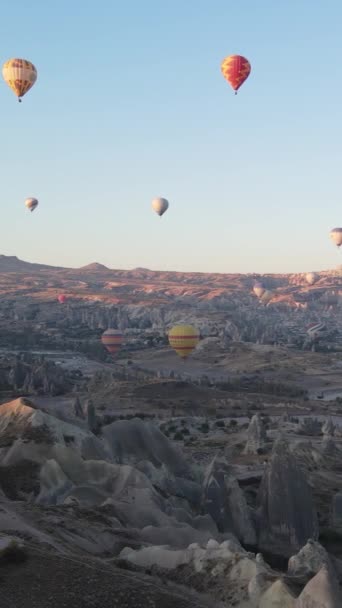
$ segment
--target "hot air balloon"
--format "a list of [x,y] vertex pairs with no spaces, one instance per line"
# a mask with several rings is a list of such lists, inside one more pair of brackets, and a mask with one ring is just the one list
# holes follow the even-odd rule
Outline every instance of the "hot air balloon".
[[337,247],[340,247],[342,244],[342,228],[340,227],[336,228],[335,228],[330,231],[330,237],[331,239]]
[[18,98],[18,101],[21,102],[21,98],[28,92],[37,80],[37,71],[35,67],[31,62],[24,59],[13,58],[3,64],[2,73],[5,81]]
[[221,66],[221,71],[224,77],[232,87],[236,95],[238,90],[244,82],[248,77],[251,71],[251,66],[249,62],[245,57],[238,55],[232,55],[227,57],[222,61]]
[[169,206],[169,202],[164,198],[154,198],[152,202],[152,209],[161,217],[167,210]]
[[102,334],[101,341],[109,353],[114,357],[120,349],[122,344],[124,340],[124,336],[120,330],[112,329],[108,329]]
[[37,199],[35,198],[27,198],[25,201],[25,206],[32,212],[35,210],[39,203]]
[[58,299],[59,303],[63,304],[67,301],[67,297],[63,294],[59,294],[61,295],[58,295]]
[[262,284],[261,282],[257,281],[254,283],[253,290],[254,294],[259,298],[265,293],[265,289]]
[[190,325],[175,325],[169,332],[168,336],[170,345],[181,358],[186,359],[196,347],[198,343],[200,338],[198,330],[194,327]]
[[314,272],[310,272],[305,275],[306,280],[309,285],[314,285],[314,284],[318,279],[319,278],[317,274]]
[[265,305],[266,305],[270,302],[273,297],[273,292],[269,290],[265,290],[261,297],[260,298],[260,302],[261,302]]

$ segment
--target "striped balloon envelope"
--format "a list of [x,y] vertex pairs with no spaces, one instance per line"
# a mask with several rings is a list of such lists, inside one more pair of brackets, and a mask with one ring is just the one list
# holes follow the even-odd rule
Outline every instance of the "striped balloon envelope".
[[120,330],[112,329],[108,329],[102,334],[101,341],[109,353],[114,357],[120,349],[122,345],[124,340],[124,336]]
[[196,347],[199,341],[200,337],[198,330],[194,327],[190,325],[175,325],[169,332],[168,337],[170,345],[180,357],[184,359],[188,357]]
[[238,55],[232,55],[227,57],[222,61],[221,66],[221,71],[224,77],[234,90],[236,95],[238,90],[248,77],[251,71],[251,66],[249,62],[245,57]]

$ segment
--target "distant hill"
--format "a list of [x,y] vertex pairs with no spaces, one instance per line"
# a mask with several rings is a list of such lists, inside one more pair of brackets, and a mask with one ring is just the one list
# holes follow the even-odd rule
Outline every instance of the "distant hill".
[[63,270],[63,267],[54,267],[46,265],[27,262],[21,260],[16,256],[12,256],[0,255],[0,273],[11,272],[21,272],[25,273],[34,272],[51,269],[52,270]]
[[109,271],[110,269],[104,265],[96,262],[89,264],[80,268],[79,270],[86,271]]

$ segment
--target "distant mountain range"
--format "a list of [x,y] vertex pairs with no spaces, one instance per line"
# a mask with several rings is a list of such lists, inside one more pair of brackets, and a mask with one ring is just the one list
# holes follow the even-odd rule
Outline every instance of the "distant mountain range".
[[247,296],[250,297],[255,279],[261,280],[265,287],[275,292],[275,300],[293,306],[296,300],[305,301],[309,294],[319,296],[328,290],[342,290],[342,281],[341,270],[321,271],[317,282],[312,286],[308,285],[304,274],[270,274],[264,275],[236,273],[232,274],[164,271],[154,271],[140,267],[130,270],[110,269],[99,263],[95,262],[77,269],[58,267],[22,261],[15,256],[0,255],[0,295],[4,296],[28,298],[32,295],[35,299],[55,299],[58,292],[63,292],[73,298],[79,298],[83,300],[100,300],[110,303],[139,304],[148,305],[168,303],[179,300],[191,302],[212,301],[224,301]]

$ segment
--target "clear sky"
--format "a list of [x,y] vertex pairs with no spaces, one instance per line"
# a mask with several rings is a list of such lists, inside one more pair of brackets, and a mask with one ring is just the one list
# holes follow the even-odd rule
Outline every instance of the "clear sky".
[[[27,58],[37,66],[39,80],[20,105],[7,85],[0,83],[1,128],[0,133],[0,161],[1,241],[0,252],[30,261],[75,267],[96,261],[117,269],[141,266],[156,269],[231,272],[291,272],[332,268],[342,262],[341,254],[328,239],[329,229],[342,224],[342,3],[338,0],[121,0],[2,0],[0,27],[1,62],[13,57]],[[236,97],[220,73],[220,62],[226,55],[238,53],[249,58],[253,71]],[[151,199],[162,195],[170,200],[170,209],[161,219],[151,211]],[[32,215],[24,209],[24,198],[36,196],[41,205]]]

